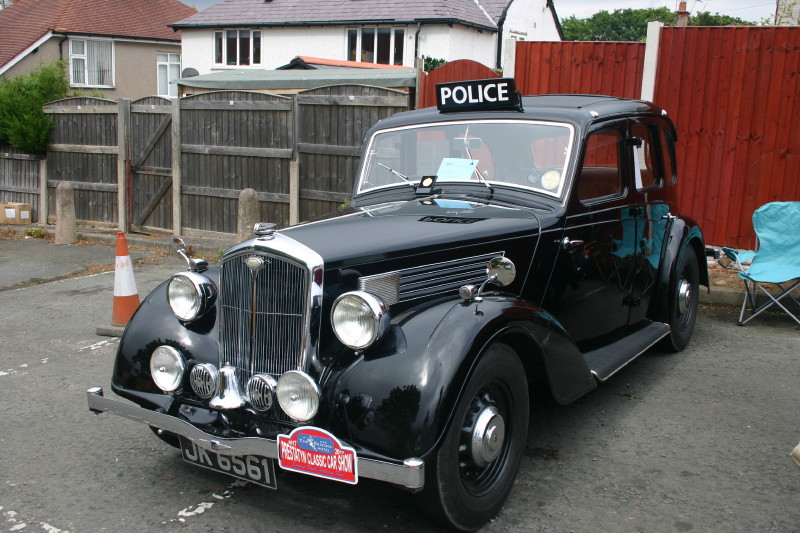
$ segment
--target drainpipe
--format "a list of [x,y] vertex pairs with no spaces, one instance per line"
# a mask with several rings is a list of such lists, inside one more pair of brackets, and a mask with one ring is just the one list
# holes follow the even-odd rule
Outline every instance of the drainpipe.
[[415,33],[415,40],[414,57],[415,61],[419,56],[419,36],[421,31],[422,23],[418,23],[417,25],[417,29]]

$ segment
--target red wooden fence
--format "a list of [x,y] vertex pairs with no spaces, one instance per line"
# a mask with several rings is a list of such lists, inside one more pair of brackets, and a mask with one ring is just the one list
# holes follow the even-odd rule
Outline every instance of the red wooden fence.
[[800,136],[796,133],[800,122],[800,106],[798,78],[800,73],[800,27],[691,27],[662,29],[654,101],[668,110],[678,130],[678,169],[681,180],[681,210],[690,214],[700,223],[707,243],[750,248],[756,243],[751,220],[753,211],[766,202],[800,200]]
[[515,75],[517,88],[525,95],[538,94],[601,94],[631,98],[640,98],[645,47],[645,43],[611,42],[518,42],[516,48],[516,60]]
[[478,62],[470,60],[457,60],[446,64],[434,70],[422,77],[422,82],[418,90],[420,94],[419,108],[436,106],[435,84],[440,83],[467,80],[499,78],[501,76],[491,69]]

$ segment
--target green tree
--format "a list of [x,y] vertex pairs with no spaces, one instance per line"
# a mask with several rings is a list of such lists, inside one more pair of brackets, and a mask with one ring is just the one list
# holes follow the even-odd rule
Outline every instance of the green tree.
[[712,14],[707,11],[703,12],[698,12],[690,16],[690,26],[714,26],[737,25],[753,25],[753,22],[746,21],[737,17],[733,17],[716,13]]
[[70,92],[64,61],[57,61],[37,68],[25,75],[0,79],[0,144],[9,144],[27,153],[35,154],[43,152],[53,123],[41,109],[45,103],[65,97]]
[[[675,26],[676,14],[666,7],[641,9],[620,9],[610,12],[603,10],[586,19],[579,19],[573,16],[564,19],[561,23],[564,34],[566,40],[587,41],[642,41],[646,38],[647,26],[649,22],[659,21],[668,26]],[[718,13],[699,12],[690,17],[690,25],[696,26],[745,25],[752,25],[753,23]]]

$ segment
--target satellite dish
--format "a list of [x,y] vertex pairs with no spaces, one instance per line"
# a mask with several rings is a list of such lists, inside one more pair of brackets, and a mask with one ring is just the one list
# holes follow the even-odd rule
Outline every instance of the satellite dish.
[[183,69],[181,77],[183,78],[187,78],[194,77],[199,75],[199,72],[194,68],[188,67],[184,69]]

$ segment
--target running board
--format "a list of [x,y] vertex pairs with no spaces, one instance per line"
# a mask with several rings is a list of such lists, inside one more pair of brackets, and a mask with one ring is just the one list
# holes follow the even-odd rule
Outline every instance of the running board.
[[604,382],[632,361],[670,333],[669,325],[658,322],[652,322],[635,333],[602,348],[583,354],[594,377],[600,382]]

